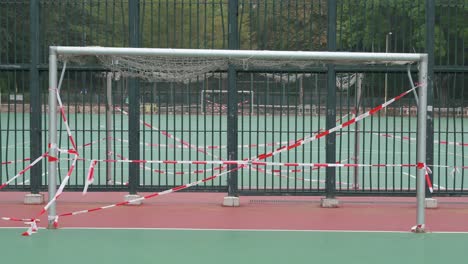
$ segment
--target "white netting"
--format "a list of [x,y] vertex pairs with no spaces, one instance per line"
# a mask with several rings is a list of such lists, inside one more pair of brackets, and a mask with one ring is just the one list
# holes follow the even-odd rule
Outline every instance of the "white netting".
[[363,74],[351,73],[340,73],[336,75],[336,86],[339,90],[346,91],[351,87],[356,84],[356,82],[358,78],[362,80],[364,76]]
[[[211,57],[207,56],[190,56],[172,55],[156,56],[150,55],[146,56],[138,55],[97,55],[93,56],[85,55],[61,55],[59,59],[87,64],[91,62],[98,63],[112,71],[119,73],[123,76],[140,78],[149,81],[159,81],[182,82],[197,81],[203,79],[204,75],[211,72],[220,71],[227,71],[229,65],[232,65],[239,69],[246,71],[251,70],[263,70],[271,72],[279,72],[290,69],[306,70],[311,67],[328,63],[346,64],[350,63],[355,64],[402,64],[407,62],[394,61],[366,62],[361,62],[341,60],[330,60],[326,61],[305,59],[296,59],[284,57],[280,58],[264,58],[260,59],[254,55],[242,57],[237,56],[233,58],[226,56]],[[356,81],[354,76],[347,85],[345,82],[347,78],[342,78],[342,86],[349,86]],[[278,81],[284,81],[282,76],[279,77],[275,76]],[[92,58],[98,58],[92,62]]]
[[[233,65],[238,69],[246,70],[261,69],[268,69],[268,71],[279,71],[291,68],[302,69],[322,63],[320,61],[302,60],[257,59],[245,58],[240,58],[233,59],[213,57],[183,57],[153,56],[97,55],[97,62],[103,65],[111,71],[119,73],[123,76],[128,77],[135,77],[150,81],[160,81],[183,82],[196,81],[204,77],[204,74],[217,71],[227,71],[229,65]],[[90,56],[60,56],[61,61],[70,61],[82,64],[90,63]]]
[[228,65],[228,61],[224,59],[212,58],[202,58],[180,57],[175,58],[171,57],[155,57],[133,56],[97,56],[101,63],[113,71],[122,73],[123,76],[141,78],[150,81],[171,81],[182,82],[193,81],[207,73],[226,69]]

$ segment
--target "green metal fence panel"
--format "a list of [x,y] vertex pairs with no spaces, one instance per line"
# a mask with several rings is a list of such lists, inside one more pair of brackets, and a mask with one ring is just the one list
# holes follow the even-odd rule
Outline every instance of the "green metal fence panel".
[[[0,166],[0,181],[4,183],[20,172],[29,162],[29,151],[31,146],[30,141],[30,130],[29,105],[30,99],[28,95],[27,88],[28,72],[23,70],[12,70],[10,71],[0,71],[0,78],[1,82],[0,85],[4,88],[1,95],[0,114],[0,158],[1,162]],[[11,183],[10,188],[23,190],[27,190],[30,183],[30,174],[28,171],[23,177]]]
[[[34,61],[34,33],[31,1],[0,1],[0,159],[2,163],[25,159],[47,150],[48,117],[46,113],[48,86],[47,77],[48,49],[50,45],[83,46],[87,45],[124,47],[131,45],[130,32],[129,0],[89,0],[39,1],[39,30],[38,55]],[[327,99],[335,99],[336,124],[385,101],[410,87],[405,67],[359,67],[350,65],[336,67],[336,85],[327,79],[327,68],[320,66],[313,70],[284,69],[284,71],[238,71],[235,81],[237,93],[237,142],[237,159],[254,157],[331,126],[327,120]],[[327,36],[331,1],[283,0],[239,0],[237,8],[238,44],[239,49],[280,50],[328,50],[330,39],[336,38],[336,49],[342,51],[388,52],[426,52],[428,43],[426,36],[426,1],[358,1],[336,0],[336,36]],[[225,72],[211,73],[191,83],[140,82],[140,95],[136,95],[139,127],[139,158],[147,160],[210,160],[229,159],[227,147],[229,143],[227,105],[228,78]],[[433,125],[433,158],[429,165],[433,173],[435,195],[466,195],[465,162],[465,119],[468,115],[465,89],[468,73],[466,46],[466,18],[468,11],[468,0],[436,1],[435,6],[434,28]],[[107,72],[95,62],[85,60],[68,66],[61,93],[69,123],[83,157],[90,159],[100,158],[119,159],[129,158],[129,117],[107,104],[129,111],[129,80],[121,76],[112,76],[112,96],[107,96]],[[138,10],[139,45],[143,47],[225,49],[229,47],[229,12],[233,12],[228,0],[140,0]],[[414,95],[410,94],[386,110],[336,134],[334,142],[335,162],[377,164],[411,164],[415,162],[416,106]],[[249,168],[238,171],[237,189],[241,195],[262,194],[325,195],[326,169],[295,169],[279,167]],[[399,167],[336,168],[336,195],[414,195],[416,169]],[[219,173],[219,166],[147,165],[139,167],[137,191],[163,190]],[[90,189],[128,191],[129,165],[120,163],[98,163],[96,181]],[[271,158],[277,162],[326,163],[326,142],[320,140]],[[89,165],[88,161],[79,163],[69,185],[69,190],[81,190]],[[43,144],[35,150],[30,141],[38,131],[30,110],[34,101],[41,108],[40,135]],[[223,177],[189,189],[197,191],[227,191],[227,180]],[[26,163],[8,163],[0,166],[0,179],[3,183],[21,170]],[[23,179],[13,183],[8,189],[33,191],[29,171]],[[64,125],[59,123],[60,146],[71,149]],[[47,165],[43,162],[40,182],[42,191],[47,183]],[[58,180],[64,178],[71,161],[63,160]],[[356,82],[348,87],[345,82],[362,77],[359,91]],[[326,86],[336,86],[336,94],[327,93]]]

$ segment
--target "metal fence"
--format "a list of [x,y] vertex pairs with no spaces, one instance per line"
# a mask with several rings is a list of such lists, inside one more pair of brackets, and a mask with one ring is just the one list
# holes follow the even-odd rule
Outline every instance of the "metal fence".
[[[468,0],[438,1],[252,0],[248,1],[154,0],[127,1],[111,0],[88,1],[82,0],[48,1],[0,1],[0,181],[4,182],[23,169],[28,162],[45,152],[48,144],[47,77],[48,47],[52,45],[184,48],[392,52],[425,52],[429,54],[429,104],[427,162],[430,166],[435,189],[434,195],[465,195],[468,187],[465,178],[465,119],[468,115],[465,90],[468,74],[466,43]],[[301,70],[238,72],[235,81],[237,89],[237,131],[233,135],[228,129],[227,89],[230,84],[226,73],[212,73],[196,82],[185,84],[136,82],[123,78],[112,80],[113,94],[107,97],[105,69],[85,61],[68,67],[61,94],[77,144],[82,146],[81,155],[86,158],[98,158],[163,160],[242,159],[264,153],[294,140],[341,123],[357,111],[362,112],[397,95],[410,86],[405,67],[365,66],[318,67],[307,71]],[[399,167],[344,169],[296,169],[273,167],[262,170],[240,170],[230,183],[224,177],[189,189],[199,191],[227,191],[230,184],[236,194],[247,195],[414,195],[416,170]],[[294,150],[273,159],[279,162],[291,161],[309,163],[415,164],[416,100],[410,95],[378,114],[329,138]],[[162,190],[211,175],[219,171],[218,167],[195,166],[98,164],[97,179],[91,189],[97,191],[127,191]],[[14,181],[7,189],[37,192],[47,187],[47,163],[43,162],[32,168],[22,179]],[[81,190],[89,164],[81,162],[69,184],[69,190]],[[137,107],[140,113],[138,121],[108,107],[110,98],[113,105],[126,109]],[[355,76],[363,76],[359,91],[356,84],[348,89],[334,81],[336,76],[344,81]],[[63,180],[71,161],[62,160],[58,176]],[[64,126],[60,125],[60,144],[69,148]],[[238,35],[229,30],[229,25],[237,25]],[[188,147],[180,142],[188,142],[197,148]],[[166,134],[179,138],[179,143]]]

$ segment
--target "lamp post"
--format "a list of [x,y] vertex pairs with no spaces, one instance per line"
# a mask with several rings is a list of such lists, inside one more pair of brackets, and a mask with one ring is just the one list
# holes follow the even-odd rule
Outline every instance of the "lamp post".
[[[387,100],[388,81],[388,75],[389,74],[385,73],[385,82],[384,86],[385,92],[384,98],[385,97],[384,101],[386,102]],[[386,45],[385,52],[388,53],[389,51],[389,41],[390,37],[392,34],[392,32],[388,32],[386,35]],[[387,112],[387,108],[385,108],[385,113]]]

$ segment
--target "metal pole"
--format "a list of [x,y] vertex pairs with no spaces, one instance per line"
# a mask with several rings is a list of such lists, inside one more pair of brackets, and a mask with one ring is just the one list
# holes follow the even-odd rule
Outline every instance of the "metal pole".
[[[363,74],[359,73],[357,73],[356,80],[356,98],[355,117],[359,115],[360,113],[361,94],[362,88],[362,78]],[[360,158],[360,137],[359,133],[360,129],[360,122],[356,122],[355,125],[355,144],[354,149],[355,151],[354,156],[354,160],[355,164],[359,164]],[[357,165],[354,169],[354,189],[356,190],[360,189],[359,182],[359,168]]]
[[[113,103],[112,96],[112,81],[113,73],[107,73],[106,83],[107,89],[107,100],[106,123],[106,134],[107,138],[106,143],[107,153],[108,159],[112,159],[113,155],[112,141],[111,137],[112,137],[113,122],[112,121]],[[106,164],[106,168],[107,184],[111,184],[113,183],[112,178],[112,163],[108,162]]]
[[[30,76],[29,85],[30,83],[30,99],[31,97],[30,106],[30,114],[31,112],[30,125],[31,129],[30,138],[31,143],[30,156],[32,161],[42,155],[42,138],[41,123],[42,125],[40,86],[38,66],[39,60],[39,0],[32,0],[30,3],[30,15],[31,13],[30,24],[31,39],[30,43],[31,53]],[[39,194],[39,189],[42,183],[42,162],[40,162],[31,168],[31,194]]]
[[[57,58],[56,51],[51,47],[49,58],[49,142],[50,146],[49,155],[53,157],[57,157],[57,96],[56,92],[57,88]],[[48,181],[48,191],[49,201],[52,200],[56,193],[56,182],[57,162],[49,162]],[[56,215],[56,204],[54,201],[49,208],[48,213],[48,229],[54,229],[54,222]]]
[[[426,164],[426,134],[427,122],[426,124],[427,116],[427,85],[428,55],[421,55],[421,60],[419,64],[419,83],[421,86],[419,89],[418,120],[417,121],[418,125],[417,140],[417,160],[418,164]],[[426,183],[425,178],[426,168],[419,168],[417,171],[417,187],[416,185],[417,193],[417,223],[416,232],[425,232],[425,189]]]

